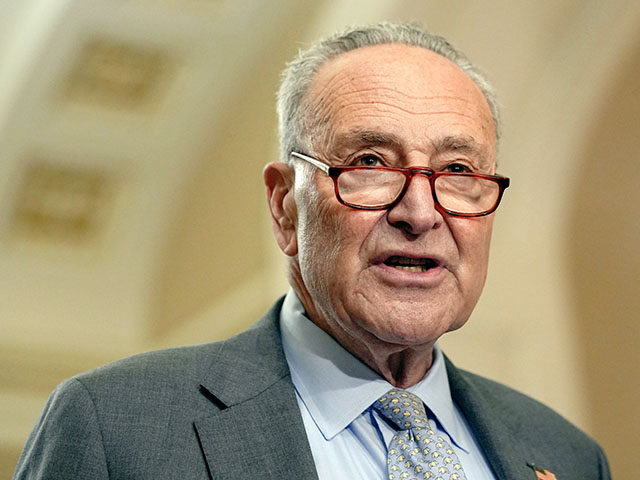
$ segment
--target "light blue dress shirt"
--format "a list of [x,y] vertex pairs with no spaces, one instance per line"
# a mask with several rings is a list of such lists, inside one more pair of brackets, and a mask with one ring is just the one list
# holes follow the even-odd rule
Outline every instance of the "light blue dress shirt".
[[[290,290],[285,299],[281,313],[280,324],[283,346],[309,442],[320,480],[357,479],[367,480],[387,478],[386,463],[388,445],[396,431],[370,407],[373,403],[393,386],[346,350],[328,334],[318,327],[305,316],[305,310],[294,291]],[[469,480],[495,480],[486,460],[462,414],[452,401],[443,355],[436,346],[433,365],[421,382],[408,389],[420,397],[435,416],[435,420],[430,420],[431,426],[450,441],[458,456]]]

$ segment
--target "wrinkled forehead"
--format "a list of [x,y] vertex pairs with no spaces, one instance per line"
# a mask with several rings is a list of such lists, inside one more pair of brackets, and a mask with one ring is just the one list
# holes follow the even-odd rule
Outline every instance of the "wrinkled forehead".
[[352,124],[377,115],[389,118],[398,117],[403,112],[412,116],[417,122],[434,120],[438,114],[447,113],[458,116],[468,126],[475,126],[478,131],[479,141],[485,141],[492,145],[495,152],[495,128],[488,103],[479,87],[456,65],[444,57],[425,48],[398,44],[388,44],[361,48],[344,53],[326,62],[317,72],[307,91],[304,101],[308,125],[327,130],[353,129]]
[[378,74],[383,78],[391,75],[395,78],[400,77],[415,79],[414,87],[419,91],[424,85],[443,79],[449,80],[459,78],[460,82],[467,83],[471,89],[475,84],[458,66],[443,56],[426,48],[402,44],[384,44],[358,48],[338,55],[327,61],[317,72],[312,84],[318,85],[331,80],[336,75],[338,80],[347,77],[352,81],[357,81],[361,78],[359,74],[363,74],[365,79]]

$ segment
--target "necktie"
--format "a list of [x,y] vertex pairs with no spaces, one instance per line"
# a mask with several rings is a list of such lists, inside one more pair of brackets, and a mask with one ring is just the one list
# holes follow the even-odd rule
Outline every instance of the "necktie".
[[373,404],[373,408],[394,424],[400,429],[394,436],[389,444],[387,461],[388,465],[388,480],[407,479],[458,480],[467,480],[458,458],[450,444],[441,436],[435,433],[429,425],[424,404],[418,396],[402,390],[391,390]]

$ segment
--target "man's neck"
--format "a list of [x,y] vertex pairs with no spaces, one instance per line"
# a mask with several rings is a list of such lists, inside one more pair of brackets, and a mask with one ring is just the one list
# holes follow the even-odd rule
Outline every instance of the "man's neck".
[[363,338],[356,338],[341,328],[337,321],[331,321],[331,315],[318,309],[302,282],[300,273],[295,262],[294,269],[290,270],[289,280],[292,286],[305,309],[307,317],[314,323],[332,337],[348,351],[396,387],[401,388],[408,388],[421,381],[431,367],[433,360],[433,349],[436,342],[414,346],[392,344],[383,341],[368,332],[362,332]]
[[331,323],[326,320],[326,316],[318,315],[317,310],[312,313],[306,312],[313,322],[331,336],[347,350],[379,374],[392,385],[399,388],[408,388],[421,381],[431,367],[433,360],[433,352],[434,344],[422,345],[415,347],[410,347],[403,345],[394,345],[382,341],[371,334],[364,340],[352,337],[337,326],[332,327]]

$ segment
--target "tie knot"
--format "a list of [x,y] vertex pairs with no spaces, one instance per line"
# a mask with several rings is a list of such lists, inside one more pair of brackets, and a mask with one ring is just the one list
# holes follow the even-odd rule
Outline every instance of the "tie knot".
[[394,389],[389,391],[373,404],[373,408],[396,425],[402,430],[414,429],[421,429],[428,426],[427,416],[423,402],[417,395],[403,390],[398,390]]

